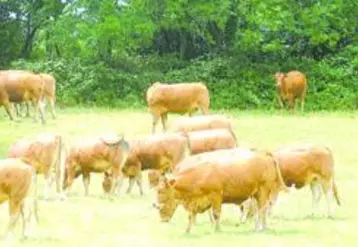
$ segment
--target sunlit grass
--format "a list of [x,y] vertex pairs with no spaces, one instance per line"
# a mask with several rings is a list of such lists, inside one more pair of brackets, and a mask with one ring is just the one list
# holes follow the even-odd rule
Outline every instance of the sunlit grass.
[[[336,179],[343,207],[336,207],[334,220],[324,218],[326,208],[324,197],[320,205],[322,214],[315,218],[308,217],[311,211],[311,194],[308,188],[280,197],[278,205],[274,209],[274,215],[268,221],[269,230],[263,233],[254,233],[254,223],[250,221],[244,225],[239,224],[239,216],[237,208],[231,205],[224,205],[222,216],[222,232],[215,233],[207,214],[200,215],[196,224],[189,235],[184,234],[187,221],[187,214],[181,207],[170,223],[160,223],[157,212],[151,206],[155,193],[146,187],[144,196],[140,197],[136,186],[130,195],[124,195],[113,201],[102,198],[101,175],[94,175],[90,187],[90,196],[85,198],[81,179],[76,180],[73,189],[74,195],[67,201],[40,201],[40,212],[41,222],[28,240],[16,242],[14,246],[36,247],[41,246],[84,246],[88,247],[135,246],[249,246],[358,246],[357,230],[358,222],[358,199],[353,195],[358,188],[358,151],[358,119],[355,112],[334,112],[298,114],[294,116],[283,112],[239,111],[219,111],[232,117],[238,139],[240,144],[272,149],[290,143],[304,141],[314,141],[328,145],[334,153],[336,162]],[[59,110],[57,120],[52,120],[47,113],[48,121],[46,127],[29,119],[22,118],[20,123],[11,123],[2,111],[0,114],[0,156],[5,157],[10,144],[20,137],[34,135],[42,131],[57,131],[70,140],[80,136],[111,132],[124,133],[126,138],[133,138],[151,133],[151,116],[143,110],[122,110],[77,108]],[[0,207],[0,235],[5,231],[8,220],[7,205]],[[20,236],[20,223],[16,231],[16,236]],[[169,115],[170,122],[178,116]],[[0,239],[0,247],[5,246],[5,242]],[[126,183],[121,191],[126,189]]]

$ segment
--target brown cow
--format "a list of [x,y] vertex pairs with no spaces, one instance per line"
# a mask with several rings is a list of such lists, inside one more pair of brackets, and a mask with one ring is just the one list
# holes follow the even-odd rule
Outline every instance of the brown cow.
[[42,123],[45,124],[44,114],[44,110],[41,101],[44,90],[45,83],[41,76],[35,74],[31,72],[18,70],[9,70],[0,72],[0,105],[4,106],[11,120],[14,120],[14,115],[12,109],[11,102],[16,103],[30,101],[33,105],[35,109],[34,119],[37,121],[37,113],[39,110],[40,114]]
[[[334,179],[334,161],[332,152],[326,146],[310,143],[305,143],[303,144],[298,144],[283,148],[280,148],[274,151],[273,154],[279,164],[280,170],[286,186],[293,187],[297,189],[300,189],[310,184],[312,195],[312,215],[315,215],[317,210],[318,204],[320,200],[322,189],[326,197],[327,203],[327,211],[328,217],[332,217],[333,214],[331,206],[331,202],[334,197],[338,205],[340,205],[337,189]],[[276,201],[276,197],[272,198],[271,207]],[[247,216],[247,210],[253,210],[249,207],[243,210]]]
[[298,71],[291,71],[287,73],[281,73],[277,72],[274,76],[276,80],[276,86],[277,98],[282,109],[283,107],[283,101],[287,100],[290,108],[294,111],[295,103],[295,99],[299,97],[301,104],[301,111],[304,111],[304,106],[307,89],[307,81],[306,76],[302,73]]
[[274,151],[273,153],[279,164],[282,175],[286,185],[289,186],[293,186],[298,189],[302,188],[308,185],[310,185],[312,193],[312,197],[313,215],[317,209],[317,205],[321,197],[321,189],[327,198],[327,208],[328,216],[331,217],[333,212],[332,213],[331,202],[334,197],[338,205],[340,205],[340,201],[338,196],[337,189],[334,178],[334,159],[331,150],[325,146],[311,143],[306,143],[304,144],[294,145],[284,148],[280,148]]
[[[7,230],[8,237],[13,236],[13,231],[20,216],[21,216],[23,223],[22,232],[22,236],[26,237],[31,215],[34,213],[38,221],[36,194],[36,174],[33,168],[19,159],[15,158],[9,158],[0,160],[0,205],[8,200],[9,204],[9,211],[10,221]],[[33,199],[32,204],[30,199]]]
[[212,208],[214,220],[216,225],[215,229],[219,231],[219,225],[222,203],[229,203],[240,204],[250,198],[254,198],[258,208],[258,220],[256,223],[256,230],[263,230],[266,226],[266,214],[267,206],[272,196],[280,190],[285,188],[277,162],[270,153],[246,148],[237,148],[233,149],[221,150],[190,156],[186,158],[178,164],[174,170],[171,178],[167,178],[163,176],[157,187],[158,208],[162,221],[169,221],[178,205],[182,204],[189,213],[189,223],[186,232],[190,232],[196,214],[201,213]]
[[87,196],[89,192],[90,174],[91,172],[102,173],[113,167],[115,172],[113,175],[115,182],[111,189],[111,194],[113,194],[116,187],[120,186],[122,182],[122,176],[120,172],[121,169],[124,165],[127,159],[129,150],[129,144],[123,137],[113,136],[107,137],[100,137],[84,139],[79,140],[79,142],[73,145],[70,149],[66,161],[66,166],[64,184],[63,188],[68,192],[72,184],[74,179],[81,175],[82,175],[85,191],[85,195]]
[[147,104],[153,118],[152,127],[152,133],[155,133],[155,128],[160,117],[163,124],[162,125],[165,132],[167,128],[167,117],[168,113],[174,113],[183,114],[188,113],[190,117],[198,108],[199,108],[203,114],[207,115],[209,112],[209,107],[210,103],[209,92],[207,88],[204,83],[200,82],[194,83],[187,83],[167,84],[156,82],[148,88],[146,95]]
[[202,116],[184,117],[178,118],[170,128],[169,131],[173,133],[180,132],[187,132],[203,130],[220,129],[225,128],[232,132],[233,132],[233,129],[231,121],[228,117],[221,115],[200,115]]
[[[228,149],[237,147],[237,144],[235,134],[227,129],[214,129],[208,130],[196,131],[181,133],[188,138],[191,150],[191,154],[195,154],[217,150],[222,149]],[[148,173],[148,180],[151,188],[157,185],[159,181],[160,172],[151,169]]]
[[[191,150],[187,138],[179,134],[172,133],[172,134],[166,133],[168,134],[158,134],[135,140],[130,141],[130,151],[126,162],[123,167],[122,171],[124,175],[130,177],[130,182],[127,193],[131,192],[135,179],[139,187],[141,193],[143,195],[141,171],[144,170],[149,170],[153,169],[160,174],[172,169],[180,160],[191,153]],[[104,192],[110,186],[111,172],[105,174],[103,185]]]
[[21,158],[25,162],[33,166],[36,170],[36,174],[43,174],[45,178],[46,182],[44,193],[44,198],[47,199],[49,198],[49,192],[53,181],[53,177],[52,172],[55,171],[56,189],[59,196],[62,188],[61,182],[63,181],[64,173],[64,164],[65,158],[63,141],[61,136],[53,133],[48,133],[46,134],[41,134],[33,138],[22,139],[13,144],[9,149],[8,154],[8,158]]
[[[44,92],[42,101],[44,109],[46,106],[46,100],[50,103],[50,107],[52,118],[55,119],[56,117],[55,109],[56,91],[56,81],[54,77],[52,75],[44,73],[37,74],[42,77],[45,83]],[[21,108],[21,103],[17,103],[15,104],[17,115],[20,116]],[[30,116],[29,109],[29,102],[24,102],[24,106],[26,107],[26,116],[28,117]]]

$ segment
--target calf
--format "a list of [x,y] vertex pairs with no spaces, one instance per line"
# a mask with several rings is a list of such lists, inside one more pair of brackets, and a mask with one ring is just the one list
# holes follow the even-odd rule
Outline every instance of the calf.
[[52,133],[48,133],[46,134],[41,134],[33,138],[23,139],[20,140],[11,145],[8,152],[8,158],[21,158],[22,160],[35,168],[37,174],[43,174],[45,178],[46,182],[44,194],[44,198],[47,199],[49,198],[49,191],[53,181],[52,171],[55,170],[56,186],[57,194],[61,195],[61,181],[63,181],[64,174],[64,170],[65,152],[62,138],[60,135]]
[[179,163],[173,171],[171,178],[162,177],[157,187],[158,208],[162,221],[169,221],[179,204],[183,205],[189,214],[189,221],[186,232],[190,232],[193,223],[197,214],[212,208],[216,229],[219,230],[219,226],[222,203],[229,203],[240,204],[250,198],[254,199],[257,206],[258,220],[256,223],[256,230],[263,230],[266,226],[266,211],[270,198],[280,190],[286,188],[282,179],[280,171],[276,162],[270,153],[256,150],[240,148],[225,150],[219,150],[211,152],[194,155],[186,158]]
[[276,92],[277,98],[281,107],[283,107],[283,101],[287,100],[290,108],[294,111],[295,103],[295,98],[299,98],[301,102],[301,111],[305,110],[304,109],[304,103],[306,95],[307,89],[307,81],[306,76],[302,73],[298,71],[291,71],[287,73],[281,73],[277,72],[274,76],[276,80]]
[[[27,230],[31,215],[34,213],[38,221],[38,216],[36,196],[36,173],[33,168],[19,159],[15,158],[9,158],[0,160],[0,205],[8,200],[10,221],[7,230],[8,237],[11,236],[20,216],[21,216],[23,222],[22,233],[23,238],[27,236]],[[31,202],[31,197],[33,201]]]
[[194,83],[187,83],[167,84],[156,82],[148,88],[146,95],[147,105],[152,115],[153,120],[152,123],[152,133],[155,133],[155,128],[160,118],[161,118],[163,128],[165,132],[167,128],[167,117],[168,113],[174,113],[183,114],[188,113],[190,116],[199,108],[203,114],[207,115],[209,111],[210,99],[208,90],[204,83],[200,82]]
[[111,187],[111,194],[113,194],[116,187],[120,186],[122,182],[122,176],[120,172],[121,169],[124,165],[127,159],[129,150],[129,144],[123,137],[113,136],[108,137],[101,137],[82,139],[70,148],[66,161],[66,166],[64,184],[63,188],[67,191],[69,190],[75,178],[82,174],[83,181],[85,189],[85,195],[87,196],[89,192],[90,174],[91,172],[102,173],[112,168],[114,172],[113,177],[115,179],[115,183]]

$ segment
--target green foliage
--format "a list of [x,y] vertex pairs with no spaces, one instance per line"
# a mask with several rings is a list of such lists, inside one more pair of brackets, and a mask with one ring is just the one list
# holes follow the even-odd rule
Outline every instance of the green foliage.
[[309,82],[307,108],[312,110],[357,108],[358,21],[358,1],[274,0],[261,1],[215,0],[202,1],[184,0],[129,0],[125,1],[57,0],[49,1],[17,0],[1,0],[0,5],[0,64],[2,68],[32,69],[36,71],[53,72],[58,82],[58,103],[66,105],[79,104],[109,106],[143,106],[146,88],[154,81],[178,82],[187,81],[205,81],[211,91],[212,107],[216,108],[265,109],[276,107],[273,74],[277,71],[299,70],[307,74]]

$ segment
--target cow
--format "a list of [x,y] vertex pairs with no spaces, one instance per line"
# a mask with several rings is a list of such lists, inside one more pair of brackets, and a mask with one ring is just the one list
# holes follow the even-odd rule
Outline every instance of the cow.
[[[333,196],[340,207],[341,203],[338,194],[337,187],[334,178],[334,158],[331,150],[326,146],[313,143],[301,143],[299,144],[293,144],[289,146],[279,148],[273,151],[273,155],[278,162],[282,176],[286,186],[297,189],[301,189],[309,185],[312,193],[312,210],[311,215],[313,216],[317,213],[317,209],[322,193],[322,189],[325,195],[327,203],[327,215],[330,219],[333,214],[331,203]],[[247,210],[254,210],[248,206],[246,209],[242,209],[245,216],[244,220],[248,214]],[[270,208],[276,203],[277,195],[273,197]]]
[[152,115],[152,133],[155,134],[155,128],[160,118],[161,119],[163,130],[166,131],[167,127],[167,117],[168,113],[186,114],[187,112],[191,116],[199,108],[204,115],[208,115],[210,102],[209,92],[205,84],[201,82],[186,83],[168,84],[156,82],[147,89],[146,98],[148,108]]
[[[141,194],[143,195],[141,171],[146,170],[155,170],[159,175],[171,170],[180,160],[191,154],[191,149],[187,138],[177,133],[166,133],[164,134],[160,134],[143,137],[130,141],[130,151],[127,159],[122,169],[124,175],[130,178],[130,183],[127,192],[129,194],[136,179]],[[106,193],[106,187],[110,186],[111,172],[109,172],[104,176],[103,188]]]
[[17,103],[29,101],[31,102],[35,109],[34,120],[37,121],[37,112],[41,113],[40,114],[42,124],[45,124],[44,111],[41,101],[44,91],[45,83],[42,77],[33,73],[28,71],[14,70],[9,70],[5,71],[1,71],[0,76],[0,107],[2,104],[5,108],[10,119],[10,120],[14,120],[14,116],[11,103]]
[[13,231],[17,223],[20,216],[21,216],[23,222],[22,233],[22,237],[27,237],[28,226],[32,215],[35,215],[35,218],[38,222],[38,212],[36,196],[36,173],[33,167],[25,163],[21,159],[15,158],[0,159],[0,205],[8,200],[10,221],[7,230],[7,236],[10,237],[13,235]]
[[[127,190],[127,194],[131,192],[135,180],[136,181],[142,196],[143,194],[141,170],[155,171],[158,176],[170,170],[181,160],[185,157],[191,154],[191,149],[187,138],[177,133],[167,133],[165,134],[160,134],[143,137],[130,141],[130,151],[127,159],[122,169],[123,174],[129,178],[129,186]],[[112,172],[107,170],[102,184],[103,190],[108,193],[108,189],[111,185],[112,175],[111,177]]]
[[122,174],[119,172],[126,162],[128,155],[130,146],[123,136],[112,135],[108,136],[105,136],[82,138],[75,143],[73,143],[69,149],[68,155],[66,159],[65,172],[63,187],[67,195],[75,178],[82,174],[86,197],[89,193],[90,173],[103,173],[113,167],[115,172],[112,177],[116,180],[111,189],[111,194],[113,195],[115,188],[121,185],[122,181]]
[[314,215],[316,211],[318,203],[321,197],[321,190],[324,193],[327,201],[327,211],[328,217],[332,217],[333,212],[331,205],[331,201],[335,198],[337,204],[340,205],[340,200],[338,195],[337,188],[335,181],[334,162],[333,152],[327,147],[323,145],[312,143],[302,143],[280,148],[274,150],[273,155],[277,160],[286,186],[294,186],[297,190],[309,185],[312,193],[312,205],[313,209],[312,214]]
[[229,131],[233,133],[233,129],[231,121],[229,118],[223,115],[200,115],[202,116],[184,117],[178,118],[169,129],[169,132],[173,133],[182,132],[187,132],[204,130],[219,129],[225,128],[229,130]]
[[287,100],[289,106],[293,113],[295,106],[295,99],[299,97],[301,104],[301,110],[303,113],[305,100],[307,89],[307,79],[305,75],[301,72],[297,71],[291,71],[287,73],[275,72],[274,77],[276,80],[276,96],[279,103],[282,109],[284,106],[283,101]]
[[[222,149],[229,149],[237,147],[237,141],[234,133],[227,129],[211,129],[213,130],[208,130],[185,132],[181,132],[182,135],[188,138],[191,150],[191,154],[197,154]],[[148,171],[148,178],[149,184],[151,188],[156,186],[159,182],[160,172],[155,169]]]
[[56,190],[59,196],[61,196],[61,189],[62,187],[61,182],[63,181],[64,173],[65,150],[62,136],[54,133],[43,133],[45,134],[40,134],[32,138],[24,138],[17,141],[9,147],[8,154],[8,158],[20,158],[26,163],[33,166],[35,169],[37,174],[43,174],[46,182],[45,184],[44,197],[47,200],[49,197],[49,193],[53,180],[53,176],[52,172],[55,171]]
[[221,208],[223,203],[233,203],[239,205],[246,200],[252,198],[256,203],[258,209],[257,214],[256,230],[259,231],[266,229],[266,212],[269,201],[278,191],[283,190],[288,191],[285,186],[277,163],[270,152],[245,148],[236,148],[232,149],[220,150],[194,155],[183,159],[175,168],[170,177],[162,176],[157,187],[157,199],[159,212],[161,221],[166,222],[170,220],[178,205],[183,205],[189,214],[189,221],[186,229],[186,233],[190,233],[196,214],[212,209],[213,216],[215,223],[215,230],[220,230],[220,218]]
[[[56,119],[55,107],[56,93],[56,81],[54,77],[50,74],[44,73],[37,74],[42,77],[45,83],[43,96],[42,101],[44,107],[46,106],[46,102],[47,100],[50,104],[50,108],[51,114],[53,119]],[[23,102],[24,106],[26,106],[26,116],[28,117],[30,116],[29,109],[29,102]],[[20,116],[21,108],[21,103],[16,103],[18,104],[15,104],[17,115]]]

